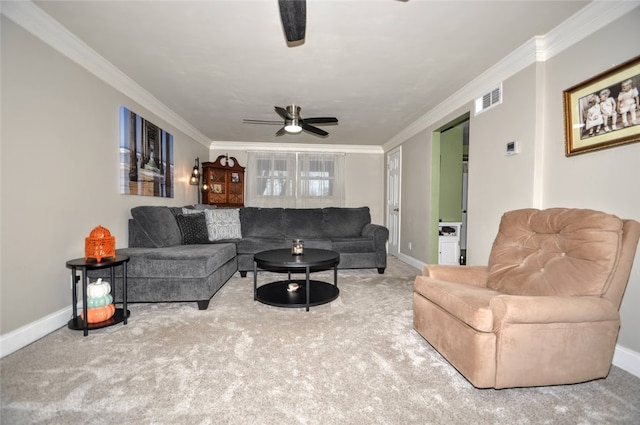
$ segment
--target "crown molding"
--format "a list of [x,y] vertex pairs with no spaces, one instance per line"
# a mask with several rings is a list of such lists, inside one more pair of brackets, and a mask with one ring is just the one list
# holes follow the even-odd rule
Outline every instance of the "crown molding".
[[422,131],[435,124],[454,111],[468,105],[476,98],[525,68],[537,62],[544,62],[585,38],[640,6],[638,0],[624,1],[594,0],[585,7],[543,36],[536,36],[525,43],[439,104],[434,108],[408,126],[404,130],[393,137],[383,145],[383,150],[387,152]]
[[2,2],[1,13],[14,22],[32,34],[100,79],[161,118],[201,144],[208,147],[211,140],[126,75],[76,36],[30,1],[13,1],[11,2]]
[[624,0],[620,1],[604,0],[594,0],[548,33],[544,37],[545,43],[544,56],[541,61],[546,61],[585,38],[596,32],[620,18],[634,9],[640,6],[640,1],[636,0]]
[[250,142],[222,141],[213,141],[210,146],[210,150],[236,150],[259,151],[263,150],[276,151],[314,152],[348,153],[365,154],[384,154],[383,146],[369,145],[342,145],[320,144],[284,143]]

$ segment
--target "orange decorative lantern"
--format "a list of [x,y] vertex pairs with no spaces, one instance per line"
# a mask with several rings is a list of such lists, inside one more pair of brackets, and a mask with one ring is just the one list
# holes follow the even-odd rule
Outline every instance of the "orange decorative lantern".
[[100,263],[104,259],[110,259],[115,258],[115,237],[112,236],[109,230],[101,226],[97,226],[90,233],[89,237],[85,238],[85,261],[93,259]]

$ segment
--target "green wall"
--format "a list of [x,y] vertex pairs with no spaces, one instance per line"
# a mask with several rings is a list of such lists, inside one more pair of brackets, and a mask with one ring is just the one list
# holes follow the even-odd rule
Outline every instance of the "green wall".
[[460,222],[462,218],[461,214],[462,202],[463,152],[463,128],[458,126],[441,133],[440,144],[440,184],[439,197],[440,201],[439,210],[439,217],[441,221],[450,222]]

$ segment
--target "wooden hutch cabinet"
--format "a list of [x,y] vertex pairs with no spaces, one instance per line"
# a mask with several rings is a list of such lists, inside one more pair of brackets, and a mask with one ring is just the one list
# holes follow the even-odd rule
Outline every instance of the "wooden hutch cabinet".
[[240,166],[235,157],[230,157],[227,155],[221,155],[213,162],[202,162],[203,173],[202,202],[220,207],[240,207],[244,206],[244,197],[245,167]]

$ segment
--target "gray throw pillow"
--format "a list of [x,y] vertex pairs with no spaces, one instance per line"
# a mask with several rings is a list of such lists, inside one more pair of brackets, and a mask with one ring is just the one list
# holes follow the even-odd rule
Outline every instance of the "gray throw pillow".
[[217,208],[217,209],[204,210],[208,231],[210,241],[226,240],[231,239],[242,239],[239,211],[237,208]]

